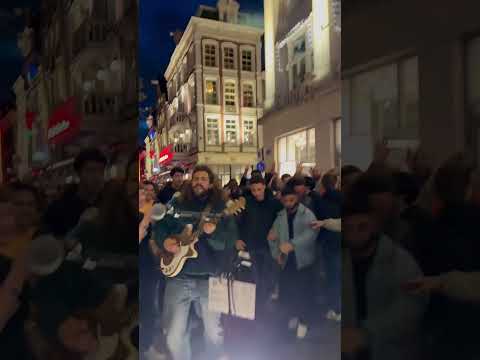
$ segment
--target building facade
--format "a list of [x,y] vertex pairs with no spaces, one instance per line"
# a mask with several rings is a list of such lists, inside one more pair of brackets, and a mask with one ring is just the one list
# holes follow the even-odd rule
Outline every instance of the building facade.
[[220,0],[216,7],[200,6],[196,16],[192,17],[184,33],[178,39],[178,43],[165,73],[168,100],[159,119],[159,136],[162,148],[173,144],[174,156],[174,163],[189,164],[201,163],[210,165],[224,182],[241,176],[246,165],[254,165],[257,161],[257,150],[258,144],[257,123],[263,112],[263,92],[261,54],[262,50],[261,39],[264,30],[248,25],[248,17],[240,12],[238,2],[233,0]]
[[[25,58],[24,70],[14,85],[18,112],[16,148],[18,153],[20,175],[28,173],[32,168],[41,167],[57,179],[65,179],[73,174],[72,165],[74,156],[84,147],[98,147],[115,160],[110,172],[112,176],[118,175],[129,155],[121,153],[120,148],[127,152],[136,147],[130,132],[136,128],[138,95],[137,86],[137,2],[132,0],[100,0],[92,1],[70,0],[43,0],[39,23],[35,28],[28,24],[18,38],[18,44]],[[27,136],[26,116],[33,117],[31,136]]]
[[265,26],[265,76],[266,90],[265,113],[260,122],[259,132],[262,136],[261,153],[268,167],[275,161],[277,170],[282,174],[286,173],[293,174],[298,164],[302,164],[306,167],[319,167],[325,170],[340,166],[341,156],[341,139],[340,42],[340,2],[335,0],[264,0]]
[[477,164],[480,160],[480,24],[476,15],[480,10],[480,4],[476,1],[463,1],[461,5],[444,0],[431,0],[421,1],[409,0],[381,2],[372,0],[365,1],[343,0],[343,9],[343,99],[344,125],[343,129],[344,161],[365,168],[371,160],[373,144],[381,140],[387,140],[395,151],[397,159],[403,158],[406,148],[421,145],[427,160],[435,166],[455,152],[466,151],[476,158]]

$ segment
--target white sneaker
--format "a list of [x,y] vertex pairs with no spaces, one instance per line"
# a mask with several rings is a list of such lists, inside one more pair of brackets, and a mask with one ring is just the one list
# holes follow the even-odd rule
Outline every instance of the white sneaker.
[[329,310],[326,316],[327,319],[332,321],[341,322],[341,313],[338,313],[338,314],[333,310]]
[[151,345],[147,352],[144,353],[145,357],[146,360],[167,360],[167,355],[158,351],[152,346]]
[[297,339],[304,339],[306,336],[308,331],[308,327],[305,324],[299,323],[297,329],[296,333]]
[[296,330],[299,325],[299,319],[295,317],[296,318],[292,318],[289,320],[288,327],[291,330]]

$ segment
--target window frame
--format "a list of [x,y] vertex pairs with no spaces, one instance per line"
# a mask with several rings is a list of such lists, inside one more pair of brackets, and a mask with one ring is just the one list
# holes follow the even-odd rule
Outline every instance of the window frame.
[[[249,108],[253,108],[256,106],[255,97],[255,87],[253,83],[251,82],[243,82],[242,85],[242,107]],[[245,99],[246,98],[245,96],[246,90],[245,92],[247,86],[251,87],[251,103],[248,103],[251,105],[247,105]]]
[[[254,49],[250,48],[241,48],[241,71],[246,72],[254,72]],[[247,64],[247,63],[244,57],[244,53],[250,53],[250,68],[248,69],[245,68],[245,64]]]
[[[214,78],[205,78],[204,84],[205,100],[205,105],[219,105],[219,99],[218,86],[219,82],[218,79]],[[208,96],[207,88],[207,84],[208,82],[212,82],[215,84],[214,87],[214,91],[216,95],[216,99],[215,103],[212,103],[208,102],[209,94]]]
[[[224,144],[227,146],[238,146],[239,142],[239,122],[237,117],[226,116],[224,119]],[[234,131],[235,137],[235,141],[233,142],[229,142],[228,139],[228,133]],[[231,126],[232,123],[235,127],[231,129],[229,129],[229,125]]]
[[[256,123],[255,118],[244,118],[243,120],[242,133],[243,139],[242,137],[242,142],[244,145],[251,146],[255,146],[256,144]],[[251,123],[251,128],[252,140],[251,142],[247,142],[245,141],[247,132],[248,132],[250,126],[247,126],[247,123]]]
[[[226,70],[233,71],[231,70],[236,70],[236,50],[234,46],[230,44],[222,46],[222,50],[223,68]],[[231,59],[230,56],[227,59],[227,49],[229,53],[231,50]],[[228,59],[229,64],[231,60],[231,67],[227,67],[227,61]]]
[[[235,80],[234,80],[226,79],[228,80],[224,80],[223,95],[225,108],[237,108],[238,99],[237,98],[237,84]],[[232,92],[227,91],[227,87],[229,89],[233,89],[233,106],[232,104],[228,104],[227,101],[230,101]],[[232,84],[234,86],[226,86]]]
[[[220,119],[218,115],[207,115],[209,114],[205,115],[205,125],[206,141],[206,145],[209,146],[221,146]],[[209,135],[210,135],[210,131],[214,131],[213,130],[209,125],[209,120],[214,121],[215,121],[216,125],[216,140],[215,144],[211,144]]]
[[[203,65],[206,67],[213,68],[217,68],[218,66],[218,45],[214,43],[210,42],[205,42],[203,48]],[[212,52],[207,51],[207,48],[213,49],[213,54],[212,56]],[[213,59],[213,65],[209,62]]]

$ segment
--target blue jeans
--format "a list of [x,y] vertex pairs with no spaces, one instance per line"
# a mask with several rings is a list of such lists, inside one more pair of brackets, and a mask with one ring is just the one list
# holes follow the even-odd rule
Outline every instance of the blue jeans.
[[341,310],[341,234],[331,233],[324,238],[322,243],[324,260],[327,279],[327,290],[328,294],[327,298],[329,310],[330,309],[340,314]]
[[196,312],[203,321],[204,327],[204,336],[206,344],[206,349],[209,356],[208,358],[213,360],[223,354],[223,346],[224,342],[223,329],[221,325],[221,314],[208,311],[208,280],[204,279],[186,278],[167,279],[166,285],[164,303],[164,322],[167,346],[173,360],[192,360],[190,338],[189,315],[192,304]]

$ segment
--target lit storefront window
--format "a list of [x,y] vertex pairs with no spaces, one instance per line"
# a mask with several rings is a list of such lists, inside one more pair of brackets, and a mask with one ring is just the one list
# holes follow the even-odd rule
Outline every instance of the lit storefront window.
[[287,173],[293,175],[295,172],[296,168],[299,163],[309,167],[314,167],[316,162],[315,151],[315,128],[304,130],[282,137],[277,140],[277,149],[279,168],[281,174]]

